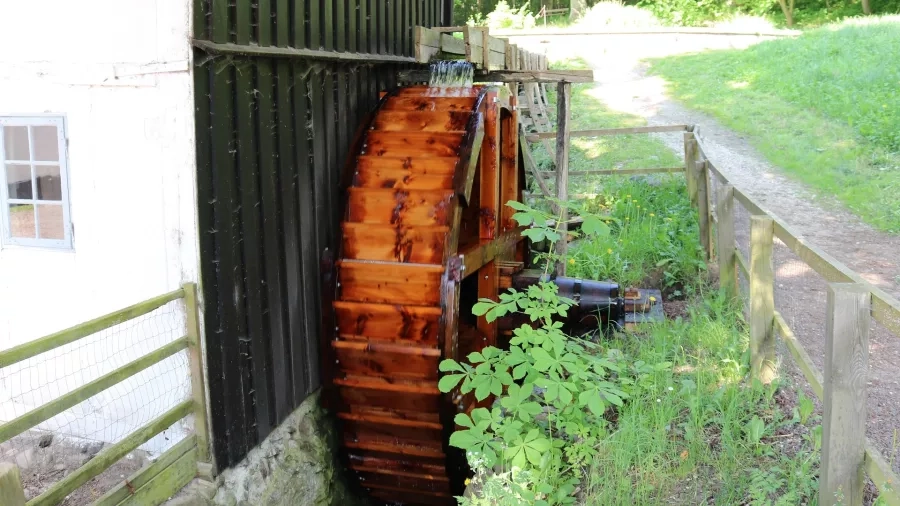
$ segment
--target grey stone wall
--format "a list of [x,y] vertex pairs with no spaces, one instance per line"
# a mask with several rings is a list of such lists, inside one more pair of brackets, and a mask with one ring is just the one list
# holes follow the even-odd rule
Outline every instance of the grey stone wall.
[[217,506],[350,506],[368,504],[361,499],[353,495],[337,458],[337,444],[332,420],[319,405],[320,390],[313,394],[238,465],[222,472],[217,480],[217,491],[211,503]]

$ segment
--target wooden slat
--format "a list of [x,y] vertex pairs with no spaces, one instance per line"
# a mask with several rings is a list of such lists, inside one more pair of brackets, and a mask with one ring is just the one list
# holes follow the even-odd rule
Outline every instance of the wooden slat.
[[360,173],[372,170],[390,169],[391,170],[406,170],[415,174],[430,175],[453,176],[458,162],[458,158],[454,156],[450,157],[433,157],[423,158],[378,156],[359,156],[357,159],[357,168]]
[[133,494],[132,490],[138,490],[184,455],[197,448],[197,442],[195,436],[189,436],[165,452],[152,462],[147,464],[124,480],[95,501],[91,506],[116,506]]
[[381,484],[372,484],[369,488],[369,495],[376,498],[386,500],[392,503],[399,501],[403,504],[414,506],[454,506],[458,503],[454,497],[444,494],[432,492],[420,491],[397,487],[391,487]]
[[751,365],[753,377],[767,384],[776,377],[775,362],[775,344],[773,332],[774,312],[774,278],[773,255],[773,224],[771,219],[765,216],[751,216],[751,234],[750,285],[750,337]]
[[898,484],[900,484],[900,477],[892,470],[891,466],[867,438],[865,449],[865,459],[864,466],[869,477],[879,490],[879,502],[882,502],[888,506],[900,506],[900,491],[898,491]]
[[[440,163],[434,163],[439,167],[432,167],[421,170],[411,170],[400,168],[367,169],[359,168],[359,172],[356,177],[356,186],[363,188],[387,188],[411,190],[426,190],[449,189],[453,187],[454,170],[442,171],[443,158]],[[364,157],[370,160],[391,160],[390,165],[402,166],[407,160],[409,166],[428,166],[438,159],[434,158],[406,159],[394,159],[383,157]],[[365,165],[370,167],[382,165],[376,162],[366,162]],[[457,159],[452,157],[447,158],[455,167]],[[392,163],[398,160],[402,163]]]
[[4,442],[15,436],[28,430],[81,402],[113,386],[188,347],[188,337],[182,337],[98,378],[71,391],[0,426],[0,442]]
[[445,157],[457,155],[463,138],[463,132],[386,132],[377,130],[369,132],[363,153],[372,156],[394,156],[423,157],[432,156]]
[[448,90],[430,87],[426,85],[412,85],[403,87],[395,91],[395,96],[400,97],[422,97],[445,98],[470,98],[475,99],[482,93],[482,86],[475,86],[467,88],[456,88],[452,90]]
[[351,449],[365,450],[382,453],[418,457],[422,457],[438,459],[443,459],[445,456],[444,452],[439,448],[428,447],[419,445],[399,445],[385,442],[369,441],[344,441],[344,446]]
[[[560,82],[557,86],[557,120],[559,127],[557,134],[555,150],[556,156],[556,194],[557,202],[563,203],[568,202],[568,170],[569,160],[571,108],[571,83]],[[566,260],[568,247],[567,230],[568,210],[563,206],[555,204],[554,208],[559,224],[557,230],[564,238],[555,243],[554,250],[557,260],[555,270],[557,276],[566,276]]]
[[395,378],[413,380],[438,380],[438,363],[440,359],[440,350],[433,347],[424,347],[387,343],[375,343],[344,341],[331,341],[340,367],[342,371],[348,374],[366,376]]
[[[327,49],[323,50],[269,46],[263,47],[252,45],[245,45],[230,43],[218,43],[197,39],[193,39],[191,44],[207,53],[214,55],[221,55],[263,57],[285,60],[293,59],[364,63],[416,63],[415,57],[393,55],[384,53],[380,54],[364,53],[337,52]],[[326,41],[334,38],[325,37]],[[315,34],[312,30],[311,36]]]
[[142,487],[136,487],[134,492],[116,506],[156,506],[164,503],[194,479],[197,474],[197,449],[193,448],[159,473]]
[[380,225],[352,223],[344,223],[343,228],[343,254],[345,258],[354,259],[433,264],[442,264],[444,247],[449,228],[442,226],[435,226],[410,228],[379,224]]
[[[423,422],[413,422],[419,425],[393,423],[389,418],[376,421],[341,418],[344,433],[352,435],[354,439],[369,440],[378,440],[394,442],[398,441],[427,446],[439,447],[440,443],[443,438],[443,426],[439,424],[425,424],[429,426],[422,426]],[[364,437],[354,437],[358,434]],[[430,425],[437,425],[436,429]],[[349,413],[340,413],[344,416]],[[439,474],[445,474],[444,470]],[[381,421],[382,420],[389,420],[389,422]]]
[[735,254],[735,258],[738,267],[740,271],[744,274],[745,278],[749,280],[749,263],[747,259],[745,259],[743,255],[737,247],[736,244]]
[[374,189],[365,189],[351,188],[349,198],[348,221],[360,223],[378,223],[410,226],[427,225],[449,225],[449,214],[454,196],[453,191],[446,191]]
[[439,320],[442,314],[439,307],[403,306],[335,301],[334,306],[337,317],[338,332],[343,335],[365,336],[366,338],[395,341],[402,340],[432,344],[436,344]]
[[0,352],[0,368],[4,368],[40,354],[89,336],[116,325],[148,313],[168,303],[185,296],[182,288],[173,291],[136,304],[78,325],[14,347]]
[[[556,83],[560,82],[575,83],[590,83],[594,82],[593,70],[492,70],[475,72],[474,81],[480,83],[512,82],[529,83]],[[398,73],[398,80],[409,82],[426,82],[430,79],[428,71],[416,70],[406,70]],[[477,63],[481,67],[480,57]]]
[[381,111],[393,111],[393,110],[406,111],[472,111],[475,102],[474,98],[464,97],[443,98],[437,97],[413,97],[399,96],[389,99],[384,105]]
[[503,257],[504,253],[515,248],[518,243],[523,240],[522,235],[523,227],[518,227],[501,234],[497,239],[482,241],[460,252],[460,254],[463,258],[463,277],[467,276],[475,272],[488,263],[499,257]]
[[410,131],[433,132],[464,131],[467,126],[471,113],[467,111],[383,111],[378,114],[373,123],[374,130],[383,131]]
[[[687,130],[687,125],[676,125],[649,126],[641,127],[613,128],[604,129],[574,130],[569,133],[570,137],[592,137],[644,133],[669,132],[683,132]],[[544,138],[552,139],[556,137],[557,132],[539,132],[525,135],[528,142],[538,142]]]
[[104,449],[84,465],[72,472],[41,494],[28,502],[26,506],[40,506],[48,504],[58,504],[69,494],[92,478],[98,475],[136,448],[192,412],[194,403],[190,400],[186,400],[171,409],[159,417],[129,435],[117,443]]
[[[433,382],[431,387],[427,388],[405,384],[390,383],[376,384],[368,381],[355,381],[344,379],[334,379],[342,399],[345,403],[392,410],[437,413],[441,411],[441,395],[437,388],[437,383]],[[388,442],[377,438],[373,435],[371,441]],[[439,440],[436,448],[440,448]]]
[[433,305],[440,303],[440,279],[444,267],[421,264],[376,263],[353,261],[342,261],[339,270],[339,280],[342,300],[347,301],[396,304]]
[[[381,469],[390,470],[398,472],[407,472],[422,473],[436,475],[447,472],[444,461],[435,461],[424,458],[407,457],[398,459],[395,455],[388,459],[383,455],[367,452],[353,452],[348,455],[348,460],[351,465],[359,465],[369,467],[377,467]],[[342,420],[347,413],[339,413],[338,415]],[[437,429],[442,429],[442,424],[435,424]]]
[[404,475],[399,475],[380,471],[376,468],[367,468],[355,467],[354,470],[367,487],[388,486],[400,489],[413,490],[418,493],[425,492],[429,492],[450,495],[450,485],[446,477],[442,480],[433,478],[423,475],[415,475],[411,473]]

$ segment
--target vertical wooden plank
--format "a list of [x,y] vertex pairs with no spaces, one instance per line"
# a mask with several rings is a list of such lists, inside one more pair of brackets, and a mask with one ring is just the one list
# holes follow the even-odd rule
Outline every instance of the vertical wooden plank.
[[321,18],[322,48],[327,51],[332,51],[335,47],[335,36],[334,11],[334,2],[337,0],[320,0],[322,3]]
[[408,56],[413,56],[415,51],[414,44],[414,31],[415,23],[414,18],[415,0],[404,0],[405,33],[405,40],[406,46],[404,54]]
[[688,126],[689,130],[684,133],[685,170],[687,187],[690,201],[692,206],[697,207],[697,191],[696,178],[691,176],[694,174],[697,160],[697,146],[694,140],[693,126]]
[[[332,168],[328,163],[330,145],[334,142],[334,138],[328,136],[324,126],[329,122],[333,123],[333,119],[326,119],[326,94],[331,93],[333,98],[333,86],[326,87],[324,72],[312,73],[308,82],[310,115],[312,128],[316,129],[312,138],[312,158],[314,162],[310,169],[312,173],[312,190],[315,200],[315,219],[316,225],[314,230],[316,247],[315,254],[316,272],[320,272],[320,266],[330,244],[331,233],[332,213],[342,211],[335,211],[332,206],[329,172]],[[309,288],[309,293],[318,296],[323,288],[319,284]],[[324,302],[319,302],[320,313],[333,310]],[[307,342],[311,346],[318,346],[318,339],[315,343]],[[321,274],[317,281],[322,284]],[[314,322],[318,323],[321,319],[317,318]],[[319,288],[314,292],[313,287]],[[325,349],[318,352],[324,353]]]
[[[563,204],[568,200],[568,174],[569,152],[570,120],[570,105],[571,83],[559,82],[557,86],[557,123],[556,156],[556,198]],[[565,223],[568,219],[568,213],[564,205],[560,205],[557,208],[557,218],[561,223],[558,229],[561,236],[555,247],[555,252],[558,257],[555,271],[558,276],[566,276],[566,264],[568,227]]]
[[348,43],[347,50],[350,52],[357,52],[359,45],[359,37],[360,35],[358,26],[359,6],[360,0],[348,0]]
[[405,54],[405,38],[403,34],[404,29],[403,24],[403,4],[404,0],[387,0],[393,10],[393,18],[391,35],[394,46],[393,54],[400,55]]
[[486,93],[484,101],[485,106],[484,135],[482,146],[479,156],[480,192],[480,211],[479,236],[481,240],[490,240],[496,238],[497,224],[499,217],[499,199],[500,132],[498,97],[497,91],[491,90]]
[[259,45],[263,47],[271,45],[272,37],[272,0],[258,0],[258,21],[256,33],[256,39]]
[[238,151],[234,137],[234,64],[228,64],[216,71],[212,81],[213,112],[212,133],[213,138],[212,161],[216,199],[215,204],[215,228],[221,239],[218,243],[218,283],[221,299],[220,313],[221,325],[214,332],[220,340],[224,352],[223,369],[226,400],[225,410],[226,428],[222,433],[228,434],[229,463],[240,459],[248,449],[248,427],[253,422],[247,417],[249,388],[246,384],[244,352],[246,347],[243,343],[246,337],[243,276],[240,247],[242,239],[239,209],[240,199],[238,194],[239,176],[236,170],[235,155]]
[[213,42],[222,43],[231,42],[230,37],[231,22],[230,15],[229,0],[212,0],[212,20],[211,35]]
[[322,11],[321,6],[322,0],[307,0],[308,4],[307,12],[308,42],[308,47],[312,49],[319,49],[323,47],[322,34]]
[[[296,396],[292,379],[295,373],[291,359],[295,342],[302,334],[302,324],[298,297],[298,293],[301,288],[299,268],[296,261],[299,254],[299,239],[297,235],[297,223],[296,196],[297,174],[294,163],[294,133],[292,121],[293,108],[291,90],[294,85],[292,69],[289,62],[282,60],[277,62],[276,75],[276,106],[279,196],[281,203],[281,230],[283,245],[278,264],[284,273],[283,281],[284,285],[282,303],[286,321],[286,332],[283,336],[283,341],[273,345],[273,360],[284,362],[277,367],[284,372],[275,388],[284,389],[291,408],[295,407]],[[276,350],[281,350],[282,355],[276,355]],[[280,337],[273,335],[273,339]]]
[[[712,260],[712,255],[711,230],[712,225],[709,206],[708,187],[708,170],[706,161],[699,161],[695,164],[694,171],[698,196],[697,199],[697,205],[699,229],[701,244],[703,247],[706,260]],[[691,174],[686,174],[689,178]]]
[[335,202],[337,202],[338,183],[340,174],[339,160],[343,159],[343,152],[338,139],[339,132],[337,123],[336,94],[336,81],[334,73],[326,71],[324,75],[323,84],[324,99],[322,103],[323,108],[324,132],[327,144],[326,157],[323,161],[326,172],[326,198],[324,211],[328,213],[327,218],[324,222],[327,227],[325,245],[333,244],[332,240],[337,229],[338,222],[333,218],[338,214],[333,211]]
[[822,464],[819,494],[819,505],[839,504],[853,506],[861,506],[863,502],[865,483],[864,473],[867,388],[871,297],[870,292],[864,285],[830,283],[827,294],[826,337],[824,382],[824,411],[822,441]]
[[259,91],[258,113],[259,129],[259,164],[261,177],[264,249],[265,254],[266,296],[268,314],[269,346],[272,359],[271,370],[273,381],[274,412],[276,423],[285,419],[293,407],[290,389],[284,388],[282,382],[290,375],[285,363],[287,335],[284,300],[286,301],[283,264],[281,254],[285,249],[281,225],[279,161],[278,140],[278,126],[275,115],[275,86],[272,60],[260,59],[257,87]]
[[[290,0],[292,9],[293,19],[292,25],[293,47],[298,48],[303,48],[307,47],[307,26],[308,22],[306,8],[306,4],[307,0]],[[314,2],[319,0],[308,0]]]
[[275,0],[276,4],[276,21],[275,25],[276,37],[276,45],[279,47],[287,47],[290,43],[290,15],[289,0]]
[[191,377],[192,395],[194,402],[194,432],[196,436],[199,462],[210,462],[210,453],[206,395],[205,378],[206,371],[203,362],[203,351],[199,321],[199,307],[197,295],[197,285],[193,283],[183,284],[187,334],[189,339],[189,346],[188,351]]
[[25,506],[25,496],[18,467],[11,463],[4,462],[0,464],[0,503],[4,506]]
[[201,39],[210,39],[210,26],[207,18],[210,12],[211,5],[210,0],[194,0],[192,26],[194,37]]
[[334,0],[334,7],[335,47],[335,51],[342,52],[346,51],[347,45],[347,26],[348,22],[347,9],[347,0]]
[[[255,115],[257,90],[255,80],[255,65],[246,61],[237,72],[235,80],[238,162],[241,185],[240,214],[242,225],[241,258],[244,269],[247,323],[247,337],[249,341],[253,387],[256,409],[256,426],[258,439],[262,441],[276,424],[270,414],[270,375],[267,336],[264,325],[263,264],[261,246],[262,233],[259,179],[256,119]],[[249,26],[246,34],[240,35],[249,41]]]
[[750,336],[751,368],[752,375],[764,383],[769,383],[776,377],[775,362],[775,345],[773,325],[774,319],[774,282],[773,253],[774,221],[769,216],[751,216],[750,289]]
[[501,123],[501,152],[500,173],[501,189],[500,204],[501,208],[500,221],[500,232],[506,232],[513,229],[516,225],[512,217],[516,211],[505,204],[510,201],[521,201],[519,191],[518,128],[518,113],[516,109],[517,99],[514,95],[510,99],[511,112],[502,114]]
[[738,293],[737,267],[735,253],[734,204],[733,194],[735,190],[731,184],[726,184],[719,187],[716,209],[716,214],[718,218],[717,227],[717,252],[719,272],[719,286],[731,297],[736,297]]
[[360,41],[359,51],[365,53],[377,53],[375,32],[372,28],[374,23],[371,18],[372,14],[369,8],[369,4],[371,0],[359,0],[359,15]]
[[235,0],[235,43],[242,45],[249,44],[252,31],[251,21],[252,17],[252,9],[250,0]]
[[391,36],[391,4],[390,0],[381,0],[380,5],[380,12],[378,13],[379,21],[381,24],[381,52],[385,54],[392,54],[394,50],[394,40]]

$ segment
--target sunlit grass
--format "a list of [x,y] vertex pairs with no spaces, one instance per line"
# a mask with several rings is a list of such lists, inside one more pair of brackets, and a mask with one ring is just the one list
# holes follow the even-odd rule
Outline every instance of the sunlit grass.
[[900,59],[896,56],[900,41],[900,17],[867,18],[865,23],[850,21],[808,32],[799,38],[765,42],[746,49],[713,52],[654,61],[652,70],[668,80],[674,96],[691,107],[711,114],[728,127],[748,135],[750,142],[774,164],[819,191],[822,197],[834,196],[867,222],[885,231],[900,233],[900,120]]

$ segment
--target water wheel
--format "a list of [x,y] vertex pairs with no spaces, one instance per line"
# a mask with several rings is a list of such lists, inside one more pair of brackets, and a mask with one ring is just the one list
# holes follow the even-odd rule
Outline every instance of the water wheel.
[[336,262],[336,290],[333,302],[335,331],[330,350],[334,359],[331,400],[340,422],[344,459],[374,502],[409,504],[456,504],[452,496],[461,494],[465,458],[447,444],[455,414],[475,408],[474,398],[438,392],[439,364],[443,358],[455,358],[497,342],[497,326],[471,316],[470,307],[479,296],[497,297],[499,263],[522,259],[521,233],[503,202],[520,199],[524,181],[518,162],[518,131],[514,100],[504,87],[436,88],[412,85],[386,94],[358,137],[355,154],[351,159],[346,211],[341,226],[342,245]]

